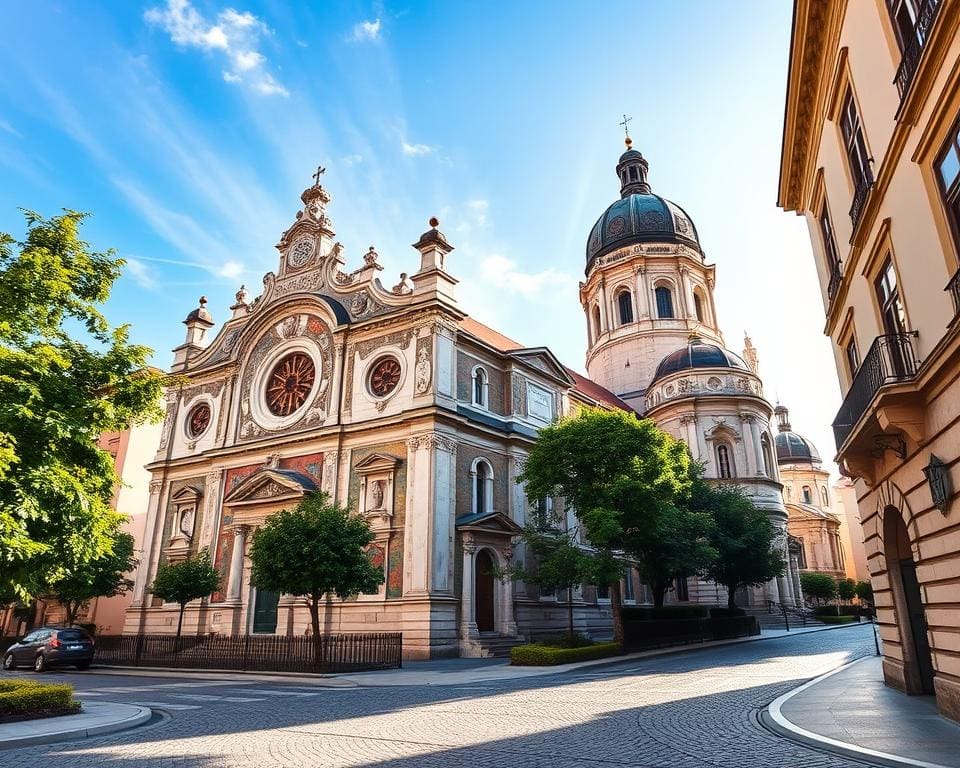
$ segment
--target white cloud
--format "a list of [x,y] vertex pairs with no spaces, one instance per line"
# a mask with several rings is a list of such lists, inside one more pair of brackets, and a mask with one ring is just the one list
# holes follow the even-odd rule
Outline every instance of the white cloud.
[[234,260],[228,260],[215,271],[220,276],[226,278],[236,278],[243,274],[246,270],[244,265]]
[[576,277],[551,268],[535,273],[526,273],[518,270],[516,262],[495,253],[483,259],[480,264],[480,275],[482,280],[510,293],[520,294],[528,298],[538,297],[547,288],[572,289],[576,284]]
[[434,152],[434,147],[424,144],[411,144],[402,139],[401,144],[402,151],[405,156],[412,157],[426,156]]
[[471,213],[477,225],[483,226],[487,221],[487,212],[489,208],[489,201],[482,199],[475,199],[467,202],[466,206]]
[[365,20],[358,23],[353,27],[349,40],[353,42],[370,41],[376,41],[380,39],[381,23],[381,19],[377,18],[373,20]]
[[351,154],[341,158],[341,162],[348,167],[361,163],[363,160],[363,156],[359,154]]
[[22,138],[22,134],[14,128],[14,126],[8,122],[0,118],[0,130],[1,130],[19,138]]
[[250,12],[240,12],[230,7],[218,13],[215,22],[210,22],[186,0],[167,0],[166,6],[150,8],[145,13],[144,17],[147,22],[163,29],[175,44],[225,56],[230,67],[223,72],[223,78],[226,82],[236,84],[245,83],[255,92],[265,95],[289,96],[289,91],[264,69],[268,59],[258,50],[261,37],[270,34],[270,30],[264,22]]
[[139,285],[144,288],[151,289],[156,288],[156,279],[152,269],[142,261],[136,258],[130,257],[125,257],[126,265],[126,270],[130,277]]

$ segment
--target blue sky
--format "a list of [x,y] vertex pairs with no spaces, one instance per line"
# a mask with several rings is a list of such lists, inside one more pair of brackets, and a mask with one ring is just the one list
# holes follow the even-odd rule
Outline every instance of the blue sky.
[[582,370],[586,335],[576,287],[583,277],[585,237],[594,221],[619,194],[614,166],[622,147],[621,113],[631,114],[634,143],[648,159],[653,190],[682,204],[695,221],[709,261],[718,264],[717,303],[728,346],[739,352],[747,329],[759,350],[767,393],[789,405],[794,425],[830,454],[834,448],[829,427],[840,401],[805,224],[775,207],[791,6],[789,0],[655,2],[385,3],[169,0],[92,3],[41,1],[0,5],[0,230],[22,235],[21,206],[50,215],[65,207],[92,212],[84,235],[97,247],[114,247],[130,263],[107,307],[112,322],[131,322],[133,339],[157,350],[154,362],[166,368],[185,331],[180,321],[204,293],[215,319],[223,320],[241,282],[256,296],[264,272],[277,268],[275,244],[299,208],[299,195],[318,163],[328,167],[324,183],[334,198],[328,209],[351,265],[373,244],[385,265],[384,284],[417,267],[413,243],[434,214],[456,248],[450,262],[464,310],[528,345],[548,345],[567,363]]

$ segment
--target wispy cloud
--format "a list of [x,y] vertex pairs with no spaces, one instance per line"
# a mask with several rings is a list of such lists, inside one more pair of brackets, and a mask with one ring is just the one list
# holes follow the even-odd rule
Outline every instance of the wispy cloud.
[[227,83],[245,84],[255,92],[265,95],[289,96],[289,91],[266,70],[267,59],[259,49],[261,38],[271,34],[269,27],[260,19],[248,11],[240,12],[232,8],[226,8],[217,14],[215,21],[209,21],[187,0],[167,0],[166,5],[148,9],[143,16],[147,22],[163,29],[175,44],[189,48],[195,48],[225,57],[228,65],[223,72],[223,78]]
[[8,133],[18,138],[22,138],[22,134],[10,123],[0,118],[0,131]]
[[425,156],[431,154],[435,151],[435,148],[429,145],[418,143],[413,144],[409,143],[405,140],[401,140],[401,148],[404,155],[410,157],[416,157]]
[[515,262],[501,255],[493,254],[483,259],[480,264],[480,275],[483,281],[509,293],[522,295],[528,298],[538,297],[547,289],[559,288],[564,289],[571,289],[576,286],[576,277],[551,268],[538,272],[524,272],[518,269]]
[[477,225],[482,226],[486,224],[487,220],[487,214],[489,207],[489,202],[484,199],[475,199],[467,202],[466,205]]
[[348,39],[352,42],[375,41],[380,40],[381,26],[381,21],[379,17],[373,20],[365,20],[355,24]]
[[350,167],[360,163],[363,161],[363,156],[359,154],[351,154],[345,156],[341,158],[341,161],[345,166]]
[[126,270],[130,277],[140,286],[147,289],[154,289],[157,284],[156,278],[153,270],[145,263],[138,258],[130,257],[125,257],[126,265]]

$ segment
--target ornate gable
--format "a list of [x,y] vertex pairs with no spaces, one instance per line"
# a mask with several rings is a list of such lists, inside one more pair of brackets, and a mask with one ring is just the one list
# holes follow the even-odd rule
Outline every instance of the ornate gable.
[[508,356],[538,370],[566,386],[573,386],[574,382],[567,372],[565,368],[549,349],[545,347],[537,347],[515,350],[508,352]]
[[317,489],[315,482],[308,476],[294,471],[269,468],[265,468],[255,472],[242,480],[224,499],[224,505],[233,506],[249,506],[267,502],[290,501],[298,502],[304,495]]

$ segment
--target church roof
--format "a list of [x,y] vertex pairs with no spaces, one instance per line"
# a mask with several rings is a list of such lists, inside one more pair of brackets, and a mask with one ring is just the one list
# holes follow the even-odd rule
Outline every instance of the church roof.
[[822,460],[816,447],[810,440],[792,430],[789,418],[789,410],[779,402],[773,411],[778,423],[778,433],[775,437],[775,442],[778,464],[809,463],[819,464]]
[[707,342],[693,335],[685,346],[665,356],[659,363],[651,384],[661,378],[675,372],[692,369],[703,368],[729,368],[747,371],[751,370],[744,360],[734,353],[718,345]]
[[575,390],[586,398],[611,407],[629,411],[633,410],[630,406],[610,391],[593,381],[579,374],[571,368],[565,366],[567,373],[575,380]]
[[839,525],[840,521],[836,515],[830,512],[820,509],[813,505],[800,502],[786,502],[785,506],[789,514],[792,513],[796,516],[811,519],[822,519]]

